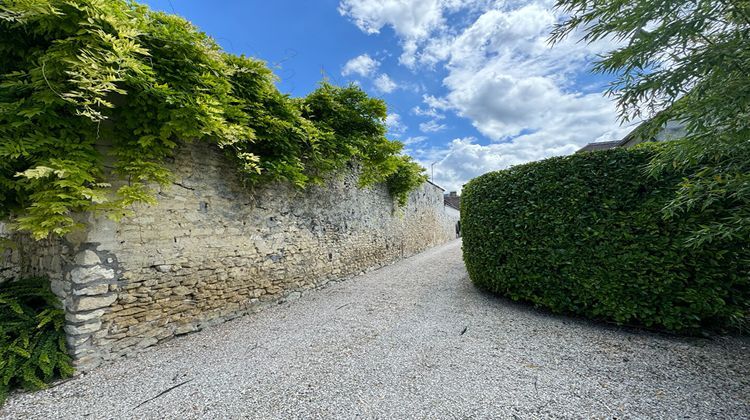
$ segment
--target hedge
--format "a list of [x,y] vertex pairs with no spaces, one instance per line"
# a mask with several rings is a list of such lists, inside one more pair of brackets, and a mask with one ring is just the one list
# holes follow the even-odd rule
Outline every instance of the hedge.
[[706,329],[721,330],[743,328],[750,306],[750,247],[747,240],[714,241],[697,245],[687,242],[690,234],[713,218],[724,217],[721,212],[703,213],[698,209],[667,217],[662,210],[673,197],[681,177],[675,173],[649,178],[644,169],[654,153],[653,147],[619,149],[553,158],[483,175],[471,181],[464,187],[461,205],[464,258],[471,279],[479,287],[515,300],[530,302],[558,313],[569,313],[624,324],[632,324],[684,333],[693,333]]

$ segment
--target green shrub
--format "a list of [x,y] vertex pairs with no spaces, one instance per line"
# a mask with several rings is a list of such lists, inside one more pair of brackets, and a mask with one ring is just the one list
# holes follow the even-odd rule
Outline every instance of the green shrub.
[[66,351],[64,326],[64,313],[60,306],[59,299],[51,292],[48,280],[43,278],[31,278],[0,284],[0,406],[4,402],[10,389],[20,387],[30,390],[36,390],[44,388],[48,382],[56,378],[70,376],[73,372],[70,358]]
[[621,149],[553,158],[483,175],[469,182],[463,190],[461,206],[464,258],[471,279],[477,286],[512,299],[526,301],[559,313],[569,313],[626,324],[636,324],[679,332],[695,332],[703,328],[741,328],[750,308],[750,246],[745,238],[697,243],[688,241],[699,227],[728,215],[715,202],[711,212],[704,213],[698,208],[679,213],[662,211],[674,196],[681,177],[664,171],[658,178],[646,176],[645,168],[654,154],[654,146],[627,150]]

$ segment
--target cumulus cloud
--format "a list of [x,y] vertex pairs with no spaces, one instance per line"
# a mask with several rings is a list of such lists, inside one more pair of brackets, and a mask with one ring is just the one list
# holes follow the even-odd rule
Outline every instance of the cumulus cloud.
[[416,53],[427,38],[437,30],[446,28],[445,19],[445,14],[462,9],[471,7],[480,2],[476,0],[383,0],[341,0],[338,10],[340,14],[349,18],[364,32],[370,34],[377,34],[386,26],[390,26],[401,39],[403,52],[400,58],[402,64],[412,67],[416,64]]
[[412,136],[402,140],[402,143],[406,146],[411,146],[420,143],[425,142],[429,138],[425,136]]
[[386,119],[386,126],[390,135],[397,138],[404,134],[408,128],[403,122],[399,114],[395,113],[388,113]]
[[420,130],[425,133],[434,132],[438,132],[443,130],[447,128],[446,124],[441,124],[435,120],[432,120],[427,122],[421,123],[419,125]]
[[373,82],[376,90],[382,93],[390,93],[394,91],[398,86],[387,74],[380,74]]
[[[434,171],[434,182],[450,191],[461,191],[463,185],[471,179],[482,174],[502,168],[513,166],[542,156],[534,154],[532,150],[509,143],[482,145],[476,143],[476,139],[471,137],[454,139],[446,148],[432,149],[415,149],[409,150],[424,167],[432,167]],[[434,166],[430,165],[435,162]]]
[[378,33],[385,26],[391,26],[398,35],[404,38],[420,39],[429,35],[432,30],[443,22],[442,9],[442,0],[416,0],[412,1],[394,0],[383,0],[379,1],[365,0],[342,0],[338,11],[343,15],[350,17],[353,21],[362,31],[372,34]]
[[344,76],[358,75],[362,77],[369,77],[376,71],[380,64],[377,60],[375,60],[367,54],[363,54],[361,55],[349,60],[344,66],[341,73]]
[[444,114],[440,113],[434,108],[429,107],[425,108],[419,107],[421,106],[417,106],[411,109],[414,115],[433,118],[435,120],[440,120],[445,118]]
[[[516,165],[555,156],[571,154],[580,148],[580,144],[592,141],[581,132],[560,131],[551,133],[536,132],[522,135],[511,141],[480,144],[475,137],[457,138],[444,147],[420,148],[420,144],[412,144],[408,151],[425,167],[429,167],[432,162],[437,162],[434,166],[435,182],[448,190],[461,191],[463,185],[471,179],[488,172],[504,169]],[[631,128],[619,128],[605,132],[596,141],[604,141],[622,138]]]
[[616,125],[616,114],[613,104],[599,93],[583,94],[574,92],[570,93],[563,91],[550,76],[540,76],[518,77],[500,72],[491,64],[477,72],[456,71],[444,80],[450,91],[447,96],[448,106],[462,116],[470,119],[472,123],[481,133],[494,140],[502,140],[528,130],[554,132],[563,127],[568,130],[580,131],[584,126],[594,131],[583,133],[585,138],[591,139]]
[[451,109],[461,116],[468,118],[481,133],[494,140],[503,140],[526,131],[549,131],[566,123],[571,130],[579,130],[582,121],[595,130],[586,134],[590,140],[616,125],[614,105],[599,92],[584,94],[573,89],[567,75],[585,66],[586,60],[611,45],[604,41],[594,45],[583,45],[570,41],[551,47],[547,42],[550,27],[557,19],[550,9],[533,3],[511,10],[488,9],[451,41],[444,53],[448,73],[443,82],[449,91],[443,98],[427,97],[425,103],[439,109]]
[[384,26],[391,26],[396,33],[402,40],[403,52],[401,61],[406,64],[413,65],[415,61],[414,56],[420,42],[439,26],[443,24],[442,5],[440,0],[416,0],[412,1],[392,0],[373,1],[369,0],[342,0],[339,7],[339,12],[343,15],[348,17],[363,31],[370,34],[377,34]]
[[[578,43],[575,35],[553,46],[547,43],[551,27],[562,18],[552,8],[553,0],[482,1],[417,0],[409,2],[397,0],[341,0],[340,11],[366,33],[376,33],[386,26],[392,27],[401,42],[401,64],[425,71],[437,68],[441,71],[444,91],[427,93],[423,98],[423,104],[412,109],[412,114],[430,119],[419,125],[422,132],[433,132],[446,128],[440,118],[449,112],[467,119],[486,140],[470,137],[459,138],[444,146],[425,147],[425,142],[414,143],[410,150],[424,165],[439,161],[435,168],[436,181],[451,189],[458,189],[469,179],[485,172],[551,156],[571,153],[590,141],[619,138],[629,129],[618,126],[614,103],[589,87],[580,86],[577,81],[587,71],[594,56],[617,46],[615,41],[604,39],[592,44]],[[463,11],[460,19],[446,18],[459,11]]]
[[399,87],[397,83],[392,80],[388,74],[376,72],[380,66],[380,62],[374,59],[367,54],[363,54],[349,60],[343,67],[341,73],[344,76],[357,76],[365,78],[374,78],[372,81],[375,88],[379,93],[390,93]]

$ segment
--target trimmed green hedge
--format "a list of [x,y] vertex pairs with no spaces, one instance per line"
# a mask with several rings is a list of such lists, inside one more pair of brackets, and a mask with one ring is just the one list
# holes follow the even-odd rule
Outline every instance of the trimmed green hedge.
[[689,246],[686,239],[709,218],[723,218],[722,212],[680,214],[666,218],[662,210],[673,197],[680,179],[678,175],[667,175],[658,179],[647,177],[644,169],[654,153],[652,148],[620,149],[553,158],[483,175],[469,182],[464,188],[461,204],[464,258],[471,279],[477,286],[515,300],[527,301],[558,313],[569,313],[626,324],[635,324],[680,332],[695,332],[701,329],[743,328],[750,306],[750,247],[747,241],[718,241]]

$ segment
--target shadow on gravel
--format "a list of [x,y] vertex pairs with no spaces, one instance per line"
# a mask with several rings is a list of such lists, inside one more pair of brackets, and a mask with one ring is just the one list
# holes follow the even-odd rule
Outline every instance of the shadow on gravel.
[[538,318],[545,318],[565,324],[571,324],[590,329],[597,329],[624,335],[630,335],[647,336],[666,341],[696,345],[704,344],[728,337],[737,338],[750,342],[750,335],[746,333],[732,332],[724,334],[707,333],[701,336],[695,335],[683,335],[664,330],[649,328],[643,326],[628,324],[618,324],[614,322],[601,319],[590,319],[576,314],[556,313],[546,308],[537,306],[528,301],[516,300],[488,291],[473,284],[467,274],[461,281],[466,285],[466,290],[475,293],[487,302],[509,308],[526,316]]

